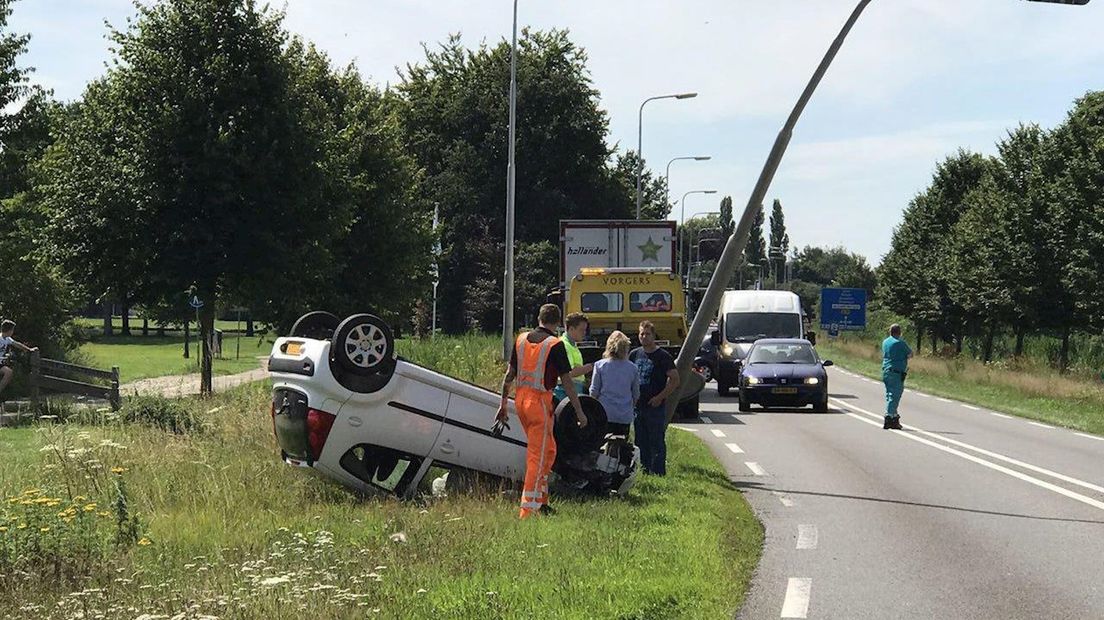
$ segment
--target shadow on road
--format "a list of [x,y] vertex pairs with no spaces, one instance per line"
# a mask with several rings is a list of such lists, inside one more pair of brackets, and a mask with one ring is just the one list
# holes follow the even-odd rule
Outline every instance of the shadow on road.
[[955,506],[851,495],[801,490],[773,488],[769,485],[764,483],[740,478],[732,478],[728,481],[732,486],[741,491],[752,490],[775,492],[790,496],[812,496],[861,501],[883,503],[962,512],[1011,518],[1047,521],[1104,525],[1104,521],[1087,519],[1079,519],[1041,516],[1027,514],[1002,512]]

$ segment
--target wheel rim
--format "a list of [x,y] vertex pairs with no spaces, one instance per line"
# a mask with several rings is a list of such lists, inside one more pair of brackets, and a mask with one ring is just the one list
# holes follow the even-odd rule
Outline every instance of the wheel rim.
[[712,380],[712,373],[710,368],[706,366],[702,368],[702,373],[701,373],[703,377],[705,382],[707,383]]
[[379,364],[385,358],[387,345],[385,335],[381,329],[372,324],[362,324],[357,326],[350,331],[344,342],[346,356],[350,362],[361,368],[371,368]]

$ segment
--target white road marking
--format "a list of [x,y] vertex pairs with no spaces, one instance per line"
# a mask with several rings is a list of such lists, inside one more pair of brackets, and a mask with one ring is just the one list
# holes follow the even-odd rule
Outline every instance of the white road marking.
[[808,609],[810,601],[812,578],[789,578],[780,618],[797,618],[802,619],[807,617]]
[[947,403],[951,403],[953,402],[952,400],[940,397],[937,397],[937,400],[941,402]]
[[963,407],[973,410],[978,411],[982,410],[978,407],[967,404],[962,404]]
[[1013,419],[1013,416],[1011,416],[1004,414],[990,411],[989,413],[992,415],[1003,418],[1008,419]]
[[1089,434],[1077,432],[1074,434],[1084,437],[1101,441],[1104,441],[1104,437],[1097,436]]
[[1043,428],[1049,429],[1053,429],[1056,427],[1049,425],[1038,422],[1032,421],[1028,421],[1029,424]]
[[922,397],[927,398],[931,398],[931,396],[925,393],[917,392],[916,391],[916,395]]
[[[972,455],[921,437],[914,433],[894,433],[895,435],[926,445],[1024,481],[1102,510],[1104,510],[1104,502],[1083,495]],[[1088,488],[1096,490],[1102,488],[1095,485],[1027,464],[959,442],[912,427],[905,427],[927,435],[931,435],[945,441],[1003,460]],[[847,413],[847,415],[868,424],[879,426],[877,422],[853,413]],[[857,407],[853,408],[875,417],[881,417]]]
[[734,443],[726,443],[726,447],[735,454],[741,454],[745,452],[736,444]]
[[706,424],[713,424],[713,421],[708,417],[704,416],[700,416],[700,420]]
[[794,501],[784,494],[778,491],[772,491],[772,494],[776,496],[784,507],[792,507],[796,504]]
[[711,433],[716,437],[720,438],[724,438],[726,436],[724,432],[718,429],[711,429]]
[[754,475],[759,476],[766,476],[767,474],[765,470],[756,462],[745,462],[745,465],[752,471]]
[[818,531],[816,526],[811,524],[803,524],[798,526],[798,537],[796,545],[796,550],[813,550],[817,548],[818,542]]

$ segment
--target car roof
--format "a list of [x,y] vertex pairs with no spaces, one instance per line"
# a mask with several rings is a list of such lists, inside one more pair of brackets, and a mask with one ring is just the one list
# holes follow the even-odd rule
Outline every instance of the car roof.
[[755,340],[754,345],[765,344],[803,344],[812,346],[811,342],[805,339],[793,338],[772,338],[766,339]]

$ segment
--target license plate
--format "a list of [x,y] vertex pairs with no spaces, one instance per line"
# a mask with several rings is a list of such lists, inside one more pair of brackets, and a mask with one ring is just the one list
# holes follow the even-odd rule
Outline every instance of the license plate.
[[300,354],[302,349],[302,343],[294,342],[288,342],[286,349],[286,355],[296,356]]
[[797,394],[798,391],[796,387],[779,387],[777,388],[773,388],[771,391],[772,394]]

